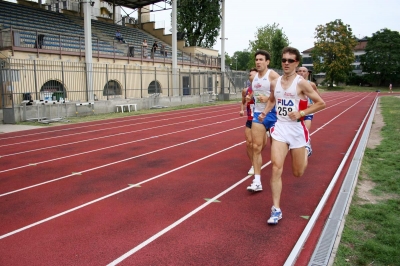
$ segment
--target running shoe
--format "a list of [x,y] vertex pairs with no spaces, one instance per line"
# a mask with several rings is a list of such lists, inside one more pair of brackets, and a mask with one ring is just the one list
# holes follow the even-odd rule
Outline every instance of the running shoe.
[[278,222],[281,218],[282,220],[282,213],[281,211],[277,211],[275,207],[273,206],[272,205],[271,212],[271,216],[268,220],[267,223],[270,224],[278,224]]
[[262,187],[261,183],[258,183],[254,182],[254,179],[251,185],[247,187],[247,190],[251,192],[255,192],[262,191]]
[[312,149],[310,141],[308,142],[307,143],[305,147],[307,151],[308,156],[309,158],[312,154]]
[[249,169],[248,174],[249,175],[254,175],[254,167],[253,166]]

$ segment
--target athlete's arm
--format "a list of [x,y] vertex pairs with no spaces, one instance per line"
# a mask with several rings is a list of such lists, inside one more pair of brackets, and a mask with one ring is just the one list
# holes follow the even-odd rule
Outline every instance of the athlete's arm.
[[269,79],[270,83],[280,77],[280,75],[276,72],[273,70],[272,69],[269,75]]
[[[280,77],[280,75],[276,72],[273,70],[272,69],[268,77],[271,84],[272,84],[273,81]],[[269,96],[261,95],[263,96],[259,95],[261,96],[258,96],[258,100],[261,102],[267,102],[269,98]]]
[[242,99],[240,109],[240,116],[243,116],[244,114],[244,106],[247,104],[246,100],[247,88],[243,88],[242,93]]
[[[305,81],[306,80],[301,80],[297,85],[298,91],[298,95],[303,94],[310,98],[313,102],[313,105],[309,106],[306,110],[300,110],[305,113],[304,114],[303,116],[314,113],[325,108],[325,103],[321,97],[319,95],[312,87],[309,82]],[[296,120],[302,117],[301,113],[296,111],[297,112],[292,112],[288,114],[289,116],[292,120]]]
[[275,105],[274,88],[275,90],[276,82],[277,81],[275,78],[275,80],[271,82],[270,89],[270,95],[267,102],[266,106],[264,110],[259,116],[259,118],[258,118],[260,122],[263,121],[266,116],[272,109]]
[[310,82],[310,84],[314,90],[315,91],[320,95],[320,93],[315,83],[314,82]]

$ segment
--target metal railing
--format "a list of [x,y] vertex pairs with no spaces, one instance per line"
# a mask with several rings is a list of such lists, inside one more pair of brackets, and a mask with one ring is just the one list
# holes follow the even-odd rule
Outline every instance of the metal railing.
[[[78,35],[59,34],[50,31],[40,30],[42,31],[28,29],[11,27],[0,31],[0,49],[11,49],[13,57],[16,51],[22,51],[35,52],[38,58],[40,54],[58,54],[61,60],[63,55],[72,55],[79,56],[80,60],[85,54],[85,49],[84,36]],[[168,53],[164,56],[158,52],[154,58],[144,58],[139,47],[133,46],[134,52],[132,55],[129,45],[121,45],[115,40],[108,42],[93,37],[92,40],[93,57],[97,57],[98,61],[102,58],[109,58],[118,59],[122,59],[128,62],[133,61],[161,62],[167,64],[172,64],[172,59],[170,49],[165,51]],[[177,58],[178,65],[183,65],[216,68],[220,68],[220,58],[201,54],[188,54],[178,51]],[[39,34],[43,36],[41,40]]]
[[[43,101],[47,97],[51,97],[46,100],[60,99],[75,102],[85,102],[90,99],[93,92],[95,100],[132,99],[148,98],[152,93],[158,93],[162,96],[187,96],[209,94],[216,95],[221,93],[221,72],[216,70],[198,69],[178,69],[176,76],[178,83],[178,87],[172,88],[173,72],[169,66],[161,66],[153,67],[129,64],[107,64],[93,63],[91,68],[86,68],[85,62],[74,62],[16,59],[5,59],[0,67],[2,95],[12,100],[4,105],[14,104],[18,105],[28,98],[37,101]],[[87,81],[89,77],[92,81],[92,88],[88,88]],[[229,90],[229,84],[226,83],[225,93]],[[86,71],[92,69],[91,73]]]

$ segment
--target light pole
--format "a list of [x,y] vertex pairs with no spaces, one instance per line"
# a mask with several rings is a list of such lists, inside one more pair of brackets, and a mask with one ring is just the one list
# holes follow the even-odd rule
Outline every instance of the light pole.
[[233,58],[236,60],[236,72],[237,70],[237,57]]

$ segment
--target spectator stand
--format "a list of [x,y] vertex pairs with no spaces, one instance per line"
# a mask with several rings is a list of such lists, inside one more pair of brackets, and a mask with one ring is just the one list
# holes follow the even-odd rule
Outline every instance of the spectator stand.
[[155,94],[150,94],[149,97],[149,103],[150,109],[157,109],[166,108],[169,106],[163,106],[159,104],[159,99],[160,93],[153,93]]

